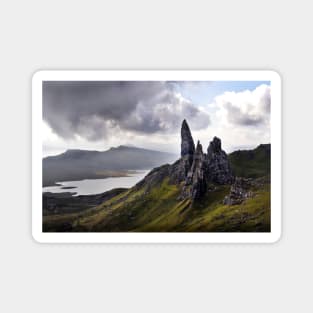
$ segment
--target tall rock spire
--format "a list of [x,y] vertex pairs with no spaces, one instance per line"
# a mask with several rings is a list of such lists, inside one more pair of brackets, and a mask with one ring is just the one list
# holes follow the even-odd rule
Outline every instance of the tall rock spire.
[[212,155],[214,153],[220,153],[222,152],[221,143],[221,139],[217,137],[214,137],[212,141],[210,143],[208,147],[207,152],[208,155]]
[[[202,150],[202,146],[198,140],[196,150],[194,156],[192,166],[187,176],[186,182],[185,186],[187,187],[185,190],[189,190],[189,196],[194,200],[201,198],[205,193],[207,188],[207,185],[205,175],[205,168],[204,155]],[[188,184],[191,185],[189,189]]]
[[215,184],[230,184],[233,182],[234,178],[227,155],[222,149],[222,144],[220,139],[216,137],[211,141],[207,150],[207,153],[203,153],[202,146],[198,140],[196,149],[187,121],[184,119],[181,129],[181,158],[173,164],[170,174],[172,183],[178,184],[182,184],[180,199],[184,199],[189,198],[193,200],[199,199],[206,194],[209,190],[210,185]]
[[212,141],[211,141],[207,150],[207,157],[206,155],[207,163],[207,171],[206,175],[209,180],[216,183],[221,184],[227,184],[232,182],[234,177],[233,176],[229,161],[226,153],[222,149],[221,144],[221,140],[215,136]]
[[182,124],[181,131],[181,155],[182,157],[188,155],[193,155],[195,151],[195,147],[193,139],[188,125],[185,119],[184,119]]

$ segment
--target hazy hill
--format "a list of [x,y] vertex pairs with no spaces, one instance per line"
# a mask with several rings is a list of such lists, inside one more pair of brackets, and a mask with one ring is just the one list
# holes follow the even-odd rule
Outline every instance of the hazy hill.
[[176,155],[168,153],[134,147],[124,146],[120,146],[106,151],[72,150],[69,150],[59,155],[47,157],[43,159],[43,185],[45,186],[52,185],[59,181],[67,181],[84,179],[89,178],[101,178],[127,175],[127,170],[139,170],[150,169],[165,163],[170,163],[177,159]]

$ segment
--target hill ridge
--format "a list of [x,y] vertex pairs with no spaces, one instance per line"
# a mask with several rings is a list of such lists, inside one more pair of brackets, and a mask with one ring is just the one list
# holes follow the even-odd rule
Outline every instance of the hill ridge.
[[145,170],[150,169],[165,163],[170,163],[176,160],[177,156],[174,154],[153,150],[130,147],[120,146],[116,148],[103,151],[89,150],[71,149],[59,155],[47,157],[42,160],[43,164],[43,186],[53,185],[57,182],[86,179],[103,178],[115,176],[125,176],[125,171],[134,170]]

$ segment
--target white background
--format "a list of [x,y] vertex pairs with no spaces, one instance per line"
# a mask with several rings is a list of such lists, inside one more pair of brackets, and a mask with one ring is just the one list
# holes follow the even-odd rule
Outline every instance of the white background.
[[[162,1],[14,1],[0,3],[0,77],[1,207],[1,253],[0,260],[1,312],[251,312],[312,312],[312,232],[313,208],[311,196],[312,190],[312,63],[312,10],[308,1]],[[281,242],[271,245],[96,245],[39,245],[31,239],[31,75],[37,69],[274,69],[281,73],[283,84],[283,234]]]

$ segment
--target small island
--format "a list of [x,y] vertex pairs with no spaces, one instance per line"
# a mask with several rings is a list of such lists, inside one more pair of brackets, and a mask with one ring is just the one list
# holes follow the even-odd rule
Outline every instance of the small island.
[[73,186],[63,186],[65,187],[61,187],[61,189],[74,189],[78,187]]

